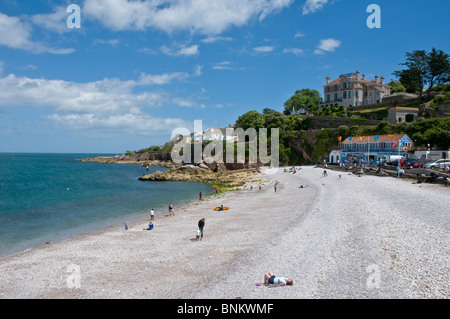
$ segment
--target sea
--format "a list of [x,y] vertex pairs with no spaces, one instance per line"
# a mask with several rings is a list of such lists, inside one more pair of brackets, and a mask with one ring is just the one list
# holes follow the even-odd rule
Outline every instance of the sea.
[[111,155],[115,154],[42,154],[20,153],[0,153],[0,258],[36,247],[107,229],[112,226],[123,227],[126,222],[138,221],[148,217],[150,209],[155,209],[155,215],[167,213],[169,201],[173,203],[176,208],[198,199],[200,191],[205,195],[213,191],[209,185],[199,183],[138,181],[138,177],[157,171],[163,171],[167,168],[150,166],[149,171],[140,164],[105,164],[78,161],[79,159]]

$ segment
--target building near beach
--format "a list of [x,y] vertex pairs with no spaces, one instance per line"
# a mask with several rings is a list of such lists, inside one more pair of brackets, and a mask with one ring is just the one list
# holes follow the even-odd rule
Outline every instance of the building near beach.
[[[389,161],[390,157],[400,155],[407,158],[407,152],[411,150],[414,146],[413,141],[405,134],[398,134],[394,135],[361,136],[349,137],[343,141],[341,141],[340,149],[332,154],[334,162],[337,163],[336,156],[339,156],[340,160],[344,162],[356,159],[359,161],[369,162]],[[330,163],[331,161],[331,153],[330,155]]]
[[405,107],[391,107],[388,111],[388,117],[385,119],[388,121],[395,124],[399,123],[416,121],[419,113],[419,109],[417,108]]
[[377,104],[381,103],[384,97],[390,95],[391,87],[385,83],[385,79],[382,75],[381,79],[377,74],[374,80],[367,81],[365,75],[360,76],[360,72],[356,71],[355,73],[342,74],[338,79],[331,81],[330,77],[326,77],[326,83],[324,86],[324,102],[319,105],[319,109],[328,106],[338,106],[343,105],[348,107]]

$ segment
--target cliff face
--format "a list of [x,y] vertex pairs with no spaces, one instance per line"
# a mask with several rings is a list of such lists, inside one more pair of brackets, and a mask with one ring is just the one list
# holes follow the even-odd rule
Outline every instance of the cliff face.
[[298,132],[295,136],[289,139],[288,146],[296,152],[301,157],[301,163],[290,163],[290,165],[301,164],[314,164],[323,161],[325,158],[328,162],[328,156],[331,151],[339,147],[338,137],[339,133],[334,129],[325,129],[316,131],[312,130]]

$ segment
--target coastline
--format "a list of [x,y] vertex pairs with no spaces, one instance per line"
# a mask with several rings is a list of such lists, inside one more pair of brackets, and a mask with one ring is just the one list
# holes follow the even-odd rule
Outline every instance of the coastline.
[[[279,298],[448,298],[450,277],[448,266],[449,221],[444,209],[449,190],[439,185],[413,185],[408,181],[372,176],[358,176],[330,170],[327,178],[320,178],[322,170],[312,167],[304,167],[297,174],[284,173],[282,169],[271,175],[259,175],[264,189],[242,190],[210,196],[201,202],[194,202],[175,209],[175,217],[155,216],[155,230],[145,232],[146,218],[131,224],[128,232],[120,227],[39,248],[16,255],[0,259],[0,298],[99,298],[124,299],[135,298],[166,299],[187,298],[191,299],[232,298],[260,299]],[[294,278],[294,286],[272,289],[255,285],[267,271]],[[381,275],[379,288],[372,289],[367,286],[367,266],[378,265]],[[79,266],[81,278],[80,289],[68,288],[67,281],[71,264]],[[204,241],[194,241],[197,222],[201,217],[206,217],[205,236]],[[211,208],[223,204],[231,208],[226,212],[216,212]],[[273,184],[279,182],[278,192],[274,193]]]

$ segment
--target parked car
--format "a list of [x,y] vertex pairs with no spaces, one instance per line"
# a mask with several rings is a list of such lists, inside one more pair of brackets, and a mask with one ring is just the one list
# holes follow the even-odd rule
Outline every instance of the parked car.
[[399,166],[397,165],[403,166],[405,161],[405,158],[400,158],[402,159],[397,159],[389,162],[386,164],[393,166]]
[[413,165],[417,163],[420,163],[420,158],[407,158],[409,159],[405,160],[403,164],[401,165],[407,168],[413,168]]
[[426,168],[443,168],[450,165],[450,160],[441,159],[434,161],[426,163],[425,163],[423,167]]
[[425,163],[423,162],[417,161],[419,162],[415,162],[412,164],[412,168],[422,168]]

